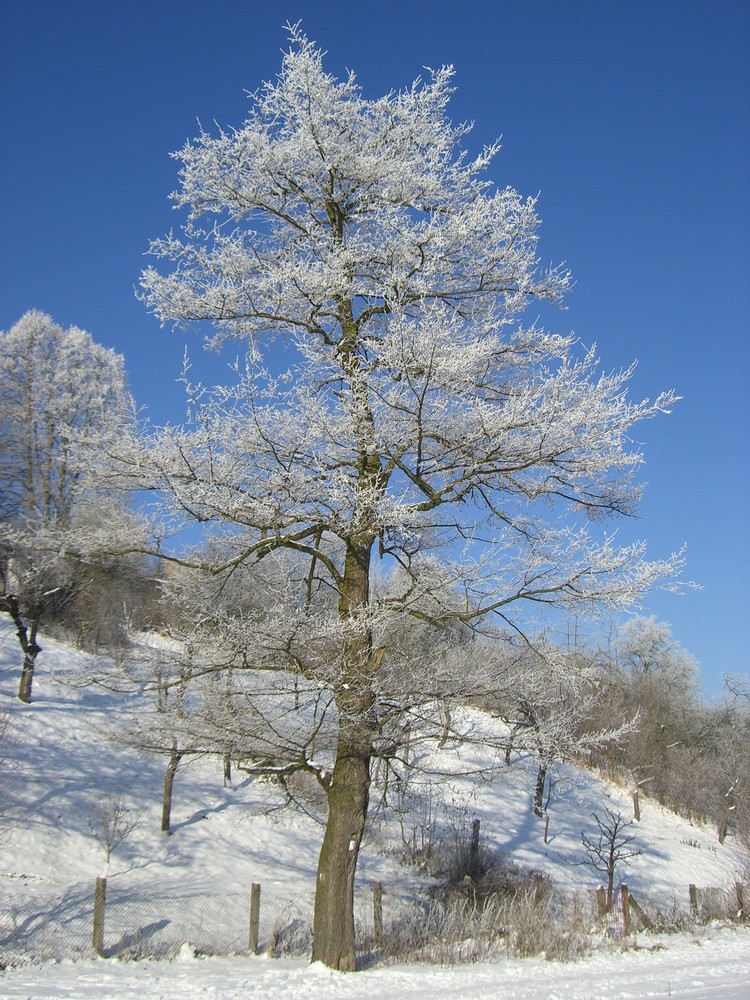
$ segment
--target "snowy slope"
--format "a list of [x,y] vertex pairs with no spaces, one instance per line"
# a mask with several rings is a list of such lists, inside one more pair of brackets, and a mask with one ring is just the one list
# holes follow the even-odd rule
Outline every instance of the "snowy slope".
[[[159,830],[165,760],[138,754],[111,740],[111,734],[137,704],[137,696],[116,695],[96,686],[76,686],[76,679],[97,673],[97,659],[43,636],[33,703],[25,707],[15,699],[19,668],[19,650],[9,621],[0,620],[0,704],[8,715],[0,787],[5,829],[0,866],[0,901],[30,895],[37,909],[62,896],[80,903],[80,920],[89,934],[91,886],[103,863],[103,850],[90,831],[90,818],[111,791],[143,814],[137,829],[113,854],[107,892],[118,886],[175,897],[190,892],[246,895],[251,882],[262,882],[264,894],[311,899],[322,826],[303,811],[277,810],[281,797],[272,785],[246,778],[225,789],[220,761],[210,758],[191,760],[176,776],[172,837],[164,837]],[[0,997],[148,1000],[212,996],[229,1000],[253,994],[265,997],[430,998],[447,991],[456,997],[488,998],[510,995],[531,1000],[671,996],[744,1000],[750,996],[750,929],[739,928],[664,939],[667,949],[647,936],[640,951],[598,953],[572,966],[538,960],[506,961],[446,970],[423,967],[376,968],[351,978],[300,961],[247,958],[192,959],[187,950],[174,962],[124,962],[100,959],[0,970]],[[594,888],[601,879],[595,872],[572,864],[581,854],[580,831],[606,803],[625,812],[632,808],[628,792],[571,765],[559,765],[553,773],[548,844],[544,844],[544,825],[530,809],[536,762],[519,758],[495,781],[456,779],[436,785],[423,799],[449,829],[467,831],[473,818],[480,818],[484,852],[507,851],[519,863],[547,871],[558,883],[571,888]],[[729,887],[747,868],[747,859],[733,844],[718,845],[714,831],[695,826],[643,798],[641,823],[635,829],[642,852],[620,875],[641,898],[673,896],[686,906],[688,884]],[[361,856],[358,879],[363,886],[379,879],[394,893],[424,891],[430,877],[402,863],[403,843],[399,826],[375,817]],[[427,805],[404,819],[404,833],[425,827]],[[443,765],[455,767],[455,756],[445,747]],[[471,764],[465,748],[452,748]]]
[[[0,697],[11,718],[5,744],[6,767],[11,779],[4,795],[20,825],[8,832],[0,865],[0,889],[23,881],[42,887],[92,881],[102,870],[103,850],[90,831],[90,819],[109,792],[122,794],[128,805],[143,814],[137,829],[114,853],[108,876],[152,885],[159,881],[181,888],[244,889],[254,880],[287,892],[312,891],[322,826],[303,811],[279,810],[280,794],[265,782],[241,778],[230,788],[224,788],[220,761],[215,758],[193,759],[180,769],[175,784],[172,837],[164,837],[159,830],[165,758],[139,755],[111,740],[110,735],[132,709],[134,696],[115,695],[95,686],[75,687],[75,679],[96,672],[96,658],[44,637],[31,706],[15,700],[19,651],[9,620],[0,621]],[[429,797],[443,824],[467,830],[473,817],[481,820],[482,850],[507,852],[520,864],[544,870],[565,887],[594,888],[602,879],[594,870],[572,864],[582,856],[581,829],[592,830],[592,814],[606,805],[632,815],[629,792],[572,765],[560,764],[553,770],[548,844],[544,844],[544,824],[530,809],[536,762],[519,758],[495,781],[461,779],[436,786]],[[618,877],[626,880],[635,894],[687,896],[687,886],[729,886],[747,871],[747,858],[730,841],[719,846],[714,830],[691,824],[643,797],[640,822],[631,829],[643,854],[630,860]],[[364,884],[375,880],[414,886],[422,876],[400,863],[401,831],[394,823],[382,827],[376,817],[360,858],[359,877]],[[422,834],[426,818],[418,813],[404,820],[404,832]]]

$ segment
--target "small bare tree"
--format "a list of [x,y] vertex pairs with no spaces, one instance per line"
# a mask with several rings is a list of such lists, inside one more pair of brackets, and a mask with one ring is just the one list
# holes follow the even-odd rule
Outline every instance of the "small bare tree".
[[592,814],[597,826],[598,832],[589,837],[583,830],[581,838],[587,857],[579,864],[588,864],[598,871],[607,874],[607,909],[611,909],[615,874],[618,864],[641,854],[641,849],[632,846],[636,839],[635,835],[624,833],[633,824],[633,820],[625,821],[621,813],[605,808],[604,816]]
[[105,860],[102,877],[107,878],[111,856],[119,845],[140,825],[142,815],[128,808],[120,795],[111,795],[106,797],[100,805],[92,811],[89,821],[90,831],[105,851]]

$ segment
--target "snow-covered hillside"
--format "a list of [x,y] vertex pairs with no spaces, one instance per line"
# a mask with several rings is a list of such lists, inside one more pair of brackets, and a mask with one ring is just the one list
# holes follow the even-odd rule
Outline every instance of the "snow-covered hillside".
[[[312,800],[308,809],[277,809],[283,798],[273,785],[236,774],[231,788],[224,785],[221,760],[210,757],[189,760],[177,773],[170,838],[159,833],[165,759],[139,754],[111,739],[137,703],[137,695],[114,694],[97,685],[79,686],[80,678],[97,675],[97,659],[45,636],[31,706],[15,700],[20,654],[9,620],[0,620],[0,697],[9,721],[3,745],[3,809],[5,834],[0,865],[0,898],[31,898],[40,907],[73,892],[88,901],[95,878],[101,874],[105,853],[90,828],[110,796],[117,795],[141,818],[131,835],[114,851],[108,874],[108,889],[173,896],[246,893],[253,882],[261,883],[266,898],[311,899],[322,832]],[[464,779],[438,784],[415,813],[384,824],[376,815],[359,863],[359,882],[364,888],[380,880],[394,897],[428,891],[430,876],[403,863],[403,838],[429,836],[435,820],[454,833],[468,831],[474,818],[480,819],[483,852],[504,852],[520,864],[543,870],[569,890],[594,888],[602,879],[591,868],[573,864],[582,857],[581,830],[592,830],[592,815],[607,806],[631,816],[630,793],[571,765],[559,765],[553,775],[547,844],[544,824],[530,807],[535,775],[534,760],[517,759],[494,782]],[[633,826],[640,852],[619,875],[641,899],[672,900],[687,908],[688,885],[729,887],[748,874],[747,859],[734,843],[718,844],[715,831],[687,823],[646,798],[641,800],[641,821]]]
[[[182,888],[246,887],[253,881],[268,882],[293,892],[306,880],[312,887],[322,829],[308,812],[274,809],[283,799],[266,783],[236,775],[232,787],[224,787],[220,758],[189,759],[180,769],[175,783],[172,837],[159,833],[165,758],[137,753],[110,738],[133,710],[136,697],[113,694],[98,685],[77,686],[82,677],[97,675],[96,658],[44,637],[31,706],[16,701],[19,651],[10,623],[5,619],[0,634],[0,692],[10,720],[4,750],[9,779],[4,797],[21,824],[11,831],[3,851],[2,879],[24,877],[39,883],[59,886],[101,875],[103,851],[90,829],[90,821],[108,795],[120,793],[129,807],[143,814],[135,831],[113,854],[109,877],[129,876],[153,884],[156,878],[179,882]],[[631,818],[632,808],[629,792],[572,765],[557,765],[552,776],[548,844],[544,843],[544,822],[534,815],[530,802],[537,770],[533,759],[518,759],[494,781],[464,779],[434,784],[430,804],[403,820],[404,833],[421,836],[435,817],[453,829],[468,828],[473,817],[481,819],[482,850],[506,852],[521,864],[546,871],[566,887],[595,888],[601,878],[591,869],[571,864],[582,856],[581,831],[593,829],[592,814],[608,806]],[[645,797],[641,799],[641,821],[632,828],[641,851],[620,874],[637,894],[687,893],[688,882],[700,887],[730,885],[746,870],[747,859],[731,841],[720,846],[714,830],[686,822]],[[360,879],[414,884],[418,875],[397,862],[401,829],[381,830],[377,825],[365,846],[359,868]],[[453,747],[444,749],[446,770],[451,766]],[[463,766],[473,763],[463,752]],[[391,855],[379,853],[390,845]]]

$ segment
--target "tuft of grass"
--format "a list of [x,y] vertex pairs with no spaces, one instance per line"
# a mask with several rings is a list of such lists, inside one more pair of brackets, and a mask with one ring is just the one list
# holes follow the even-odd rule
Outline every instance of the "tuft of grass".
[[443,895],[404,913],[385,931],[381,958],[389,962],[408,961],[447,965],[466,963],[499,957],[528,957],[542,955],[551,960],[570,960],[585,954],[591,947],[591,929],[595,922],[592,901],[588,896],[564,896],[555,889],[551,881],[540,872],[522,869],[507,862],[493,866],[478,880],[465,879],[457,885],[447,888]]

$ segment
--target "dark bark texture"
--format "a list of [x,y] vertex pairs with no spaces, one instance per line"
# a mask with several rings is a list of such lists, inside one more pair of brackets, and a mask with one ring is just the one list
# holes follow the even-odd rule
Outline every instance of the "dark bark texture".
[[38,614],[31,617],[28,626],[25,621],[17,598],[10,594],[0,595],[0,610],[5,611],[10,615],[16,627],[16,633],[23,655],[22,669],[19,686],[18,699],[27,704],[31,702],[32,687],[36,658],[42,650],[36,640],[40,617]]

